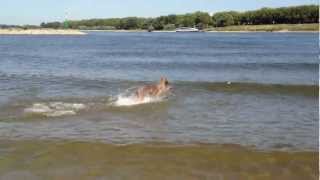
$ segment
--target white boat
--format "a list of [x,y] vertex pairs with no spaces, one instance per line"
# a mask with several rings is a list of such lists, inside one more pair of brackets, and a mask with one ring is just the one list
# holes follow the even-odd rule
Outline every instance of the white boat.
[[177,32],[199,32],[199,29],[195,28],[185,27],[179,27],[181,28],[177,28],[176,31]]

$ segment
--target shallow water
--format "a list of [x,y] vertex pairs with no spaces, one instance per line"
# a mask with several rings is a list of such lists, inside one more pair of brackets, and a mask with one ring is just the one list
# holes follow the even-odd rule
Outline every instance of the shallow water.
[[[318,100],[319,96],[318,75],[318,42],[316,33],[149,33],[90,33],[84,36],[0,36],[0,142],[6,142],[7,147],[13,147],[18,144],[22,146],[38,146],[37,144],[48,143],[53,147],[64,141],[73,142],[82,141],[85,147],[91,143],[98,143],[97,148],[112,148],[125,144],[139,144],[143,147],[155,143],[168,143],[172,145],[180,145],[188,151],[189,147],[195,144],[236,145],[249,151],[248,158],[252,156],[265,156],[261,151],[269,153],[272,158],[277,156],[271,152],[282,152],[287,160],[294,157],[291,153],[295,152],[311,154],[318,151]],[[168,97],[155,100],[149,98],[145,104],[136,104],[130,96],[138,86],[157,82],[160,76],[166,76],[172,84],[173,90]],[[308,158],[300,164],[311,168],[298,175],[307,179],[313,179],[313,170],[317,168],[316,159]],[[9,155],[4,154],[14,165],[0,164],[12,170],[17,166],[16,159],[11,156],[28,153],[27,151],[10,151]],[[260,177],[275,177],[281,165],[270,163],[271,168]],[[289,179],[296,168],[289,163],[283,166],[290,169],[281,171],[283,179]],[[245,172],[236,168],[228,171],[230,178],[240,176],[238,172]],[[216,147],[204,146],[200,148],[205,152]],[[259,171],[270,165],[255,166]],[[127,167],[134,173],[139,167]],[[239,167],[229,162],[226,167]],[[54,164],[60,165],[64,161],[61,159]],[[7,150],[0,147],[0,154]],[[250,174],[246,177],[256,176],[258,174]],[[151,155],[158,150],[150,150]],[[223,172],[215,176],[227,175]],[[35,154],[42,152],[35,149]],[[101,165],[92,162],[96,167]],[[63,170],[76,167],[70,166]],[[227,161],[223,158],[220,163]],[[154,155],[154,159],[161,158]],[[164,147],[165,152],[170,151]]]
[[309,179],[318,179],[318,153],[313,152],[273,152],[255,151],[236,145],[219,145],[209,144],[179,145],[159,143],[139,144],[118,146],[110,144],[58,141],[53,142],[35,141],[1,141],[0,145],[2,158],[0,160],[0,178],[13,180],[18,179],[116,179],[172,179],[244,179],[267,180],[272,179],[279,180],[288,179],[292,180]]

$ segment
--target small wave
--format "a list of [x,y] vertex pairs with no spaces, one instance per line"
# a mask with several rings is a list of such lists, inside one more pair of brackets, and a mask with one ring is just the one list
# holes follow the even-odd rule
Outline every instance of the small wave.
[[153,97],[147,96],[141,101],[136,97],[134,95],[128,96],[122,95],[118,95],[116,99],[111,103],[111,105],[116,106],[133,106],[143,104],[159,102],[164,100],[166,98],[164,97]]
[[24,109],[24,112],[28,113],[35,114],[43,115],[49,117],[54,117],[66,115],[74,115],[79,111],[87,107],[84,104],[80,103],[74,103],[54,102],[50,102],[48,103],[34,103],[31,107]]
[[308,84],[269,84],[249,82],[233,82],[229,81],[225,82],[194,82],[182,81],[178,81],[175,85],[182,86],[192,86],[192,88],[204,89],[210,91],[240,93],[244,92],[247,93],[260,93],[264,94],[268,93],[273,94],[289,94],[294,95],[313,96],[318,97],[319,90],[319,86],[318,85]]
[[111,103],[108,105],[113,106],[118,106],[116,107],[125,106],[132,106],[144,104],[151,103],[159,102],[165,100],[167,96],[145,96],[142,101],[137,98],[135,94],[136,90],[137,92],[138,87],[135,86],[127,89],[123,92],[111,99]]

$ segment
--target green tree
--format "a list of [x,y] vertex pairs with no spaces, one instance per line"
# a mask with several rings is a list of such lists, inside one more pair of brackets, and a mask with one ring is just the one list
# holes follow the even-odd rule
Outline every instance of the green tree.
[[138,23],[138,18],[134,17],[127,17],[129,18],[125,18],[120,21],[120,28],[123,29],[129,30],[130,29],[137,29],[139,24]]
[[195,24],[195,15],[193,14],[187,13],[189,14],[185,14],[183,17],[182,24],[182,26],[189,27],[193,27]]
[[169,15],[168,14],[168,18],[167,23],[170,24],[177,24],[177,16],[173,14]]
[[240,25],[241,23],[240,19],[241,21],[241,13],[234,11],[228,11],[228,15],[229,13],[233,18],[234,23],[232,24],[236,25]]
[[203,29],[208,27],[208,25],[212,23],[212,20],[209,14],[204,12],[199,12],[199,11],[195,13],[194,12],[195,20],[194,18],[195,23],[198,28]]
[[41,27],[44,28],[49,28],[58,29],[63,27],[62,23],[58,22],[50,22],[48,23],[41,23]]
[[[239,12],[234,11],[220,12],[214,14],[211,19],[209,14],[205,12],[199,12],[177,15],[171,14],[167,16],[162,16],[154,18],[144,18],[132,17],[120,18],[98,19],[93,19],[74,21],[68,19],[68,28],[79,29],[130,29],[148,29],[150,25],[157,30],[168,29],[168,28],[172,29],[174,24],[177,27],[185,26],[190,27],[196,26],[201,29],[210,26],[208,25],[222,26],[249,24],[271,24],[278,23],[276,24],[314,23],[318,23],[319,17],[319,5],[305,5],[303,6],[299,6],[276,8],[264,8],[253,11]],[[46,23],[41,23],[40,27],[47,28],[63,28],[63,22],[50,22]],[[6,25],[1,27],[7,27]]]
[[152,21],[152,26],[153,26],[155,30],[162,30],[164,26],[162,19],[159,17],[155,19]]
[[232,25],[234,24],[234,20],[232,15],[226,12],[221,12],[223,13],[218,13],[214,14],[213,19],[214,25],[218,27],[222,27]]
[[176,29],[175,24],[167,24],[165,25],[164,25],[163,29],[166,30],[170,31],[175,29],[175,27]]

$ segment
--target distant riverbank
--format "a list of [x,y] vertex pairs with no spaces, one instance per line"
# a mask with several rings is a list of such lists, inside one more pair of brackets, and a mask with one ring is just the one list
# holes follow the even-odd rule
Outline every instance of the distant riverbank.
[[62,29],[28,29],[24,30],[24,29],[13,28],[11,29],[0,29],[0,35],[83,35],[87,33],[81,32],[80,30],[66,29],[68,30]]
[[258,32],[256,31],[263,32],[318,32],[319,30],[319,25],[317,24],[276,24],[272,25],[243,25],[233,26],[219,27],[206,29],[206,31],[221,32]]
[[[318,24],[277,24],[273,25],[246,25],[230,26],[222,27],[208,28],[203,30],[203,32],[319,32],[319,28]],[[12,28],[8,29],[0,29],[0,35],[83,35],[88,34],[85,32],[93,32],[91,31],[98,32],[148,32],[147,30],[139,29],[135,29],[125,30],[121,29],[117,30],[96,30],[92,29],[92,30],[68,29],[48,29],[44,28],[34,29],[29,29]],[[160,30],[158,31],[152,31],[155,32],[175,32],[175,30]]]
[[[217,27],[204,29],[204,30],[200,32],[318,32],[319,28],[318,24],[276,24],[272,25],[241,25],[235,26]],[[121,30],[122,29],[116,30],[118,29],[112,30],[96,30],[92,29],[94,30],[83,30],[84,32],[88,31],[89,32],[149,32],[146,30],[141,29]],[[151,31],[154,32],[177,32],[174,30],[157,30],[155,31]]]

